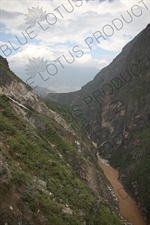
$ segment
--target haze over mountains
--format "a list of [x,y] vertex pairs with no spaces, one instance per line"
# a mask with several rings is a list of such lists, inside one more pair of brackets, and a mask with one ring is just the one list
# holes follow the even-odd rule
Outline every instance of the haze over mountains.
[[42,97],[44,98],[45,97],[50,93],[56,93],[56,92],[48,89],[48,88],[37,86],[36,88],[35,86],[34,92],[38,94]]

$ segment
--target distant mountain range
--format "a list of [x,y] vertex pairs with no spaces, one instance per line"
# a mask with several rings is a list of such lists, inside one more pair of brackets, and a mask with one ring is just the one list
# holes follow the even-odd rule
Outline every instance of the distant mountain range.
[[34,90],[34,92],[38,94],[42,97],[44,98],[45,97],[50,93],[57,93],[54,91],[50,90],[47,88],[38,86],[38,88],[37,86]]

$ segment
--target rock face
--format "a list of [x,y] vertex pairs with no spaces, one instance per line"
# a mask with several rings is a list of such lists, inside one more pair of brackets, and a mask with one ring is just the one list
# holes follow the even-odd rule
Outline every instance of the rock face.
[[51,224],[55,225],[78,224],[89,224],[94,225],[99,224],[103,225],[107,224],[124,225],[130,224],[125,220],[123,220],[119,212],[118,203],[110,190],[110,184],[96,163],[96,149],[90,140],[83,131],[79,122],[74,127],[71,122],[67,122],[60,114],[64,107],[53,105],[54,108],[57,108],[57,112],[51,109],[52,103],[47,104],[10,70],[6,59],[0,57],[0,64],[1,68],[0,73],[0,225],[18,225],[22,224],[27,225],[47,225]]
[[70,106],[72,114],[81,119],[84,128],[93,141],[97,143],[99,154],[109,160],[110,164],[119,170],[120,178],[121,181],[128,192],[136,201],[140,208],[146,220],[147,224],[150,224],[150,151],[149,153],[150,146],[150,87],[150,23],[145,29],[123,48],[121,53],[113,60],[111,64],[100,71],[93,80],[86,84],[80,91],[67,94],[50,94],[46,97],[58,102],[66,103]]
[[0,94],[2,94],[6,95],[9,99],[17,104],[22,104],[22,106],[27,107],[25,108],[31,109],[43,114],[43,115],[48,116],[52,118],[57,121],[64,126],[65,129],[70,130],[72,129],[70,127],[63,118],[58,114],[52,110],[49,109],[46,105],[42,98],[38,95],[27,85],[21,80],[11,71],[9,69],[7,60],[1,57],[0,59],[4,59],[0,61],[1,65],[0,84],[1,84],[0,89]]

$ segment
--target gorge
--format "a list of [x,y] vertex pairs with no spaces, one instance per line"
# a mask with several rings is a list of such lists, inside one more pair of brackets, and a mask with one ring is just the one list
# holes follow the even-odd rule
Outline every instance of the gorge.
[[91,139],[97,146],[97,153],[104,159],[109,161],[109,163],[113,168],[118,170],[119,176],[119,180],[123,185],[128,194],[134,199],[140,210],[147,224],[150,224],[150,152],[149,154],[150,144],[150,92],[149,86],[150,82],[150,23],[147,27],[122,49],[122,51],[108,66],[104,68],[95,76],[93,80],[84,85],[79,91],[69,93],[52,94],[50,93],[46,98],[55,102],[68,105],[70,109],[71,114],[80,119],[83,128]]
[[121,53],[106,67],[99,72],[92,81],[83,86],[81,90],[69,93],[50,93],[43,99],[37,94],[31,88],[12,72],[6,59],[0,56],[0,177],[0,225],[80,225],[135,225],[150,225],[150,97],[150,23],[146,28],[124,47]]

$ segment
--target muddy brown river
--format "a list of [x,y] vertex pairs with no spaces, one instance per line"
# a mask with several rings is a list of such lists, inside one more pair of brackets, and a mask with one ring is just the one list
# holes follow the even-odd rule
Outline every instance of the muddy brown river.
[[118,172],[107,164],[105,160],[101,159],[99,155],[98,157],[98,161],[99,165],[102,169],[103,170],[105,175],[112,185],[115,191],[115,193],[119,201],[120,212],[123,217],[125,218],[134,225],[146,225],[146,224],[142,216],[141,215],[139,210],[136,204],[130,196],[128,196],[120,182],[118,180]]

